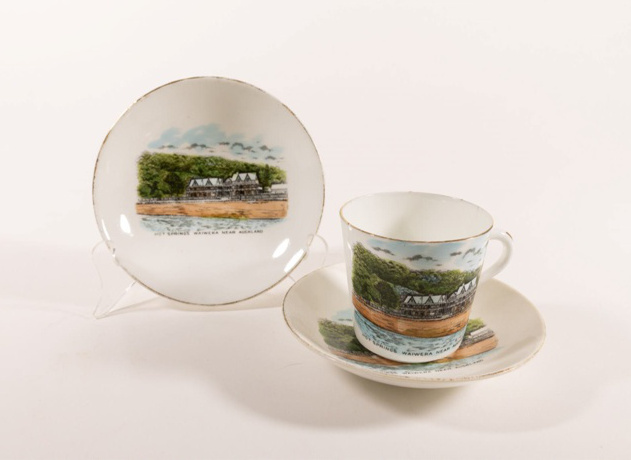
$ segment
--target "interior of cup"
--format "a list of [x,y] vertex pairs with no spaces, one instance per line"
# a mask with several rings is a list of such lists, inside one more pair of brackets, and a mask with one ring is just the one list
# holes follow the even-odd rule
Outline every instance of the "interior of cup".
[[488,212],[476,205],[460,199],[434,194],[415,192],[393,192],[369,195],[357,198],[344,205],[340,212],[342,219],[351,226],[368,233],[381,237],[407,241],[434,242],[458,240],[480,235],[490,230],[493,225],[493,218]]

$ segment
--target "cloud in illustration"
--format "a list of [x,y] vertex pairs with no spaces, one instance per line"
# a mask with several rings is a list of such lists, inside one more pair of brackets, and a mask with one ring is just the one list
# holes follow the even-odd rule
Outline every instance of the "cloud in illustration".
[[466,258],[468,254],[472,254],[474,256],[478,256],[482,254],[482,248],[471,248],[467,250],[462,257],[465,258]]
[[373,249],[378,252],[382,252],[388,254],[392,256],[395,256],[395,254],[391,251],[389,249],[385,249],[377,246],[373,246]]
[[279,153],[283,150],[279,147],[270,147],[262,142],[261,135],[249,139],[240,133],[227,134],[218,124],[209,124],[195,127],[183,132],[174,127],[166,130],[156,139],[148,143],[149,149],[178,149],[185,152],[196,151],[200,153],[207,151],[216,151],[212,148],[217,148],[219,152],[241,156],[246,155],[256,158],[262,154],[266,154],[268,160],[275,160],[279,157],[268,155],[272,152]]
[[421,254],[415,254],[415,255],[405,258],[406,260],[413,261],[423,260],[432,261],[436,261],[438,260],[430,256],[425,256]]
[[178,128],[170,128],[163,132],[159,138],[149,143],[147,147],[154,148],[159,148],[166,145],[177,147],[193,146],[193,144],[216,145],[222,142],[232,142],[237,140],[243,136],[235,135],[230,136],[226,133],[216,124],[209,124],[195,127],[182,133]]
[[367,236],[362,241],[365,247],[370,248],[378,256],[399,262],[414,270],[451,270],[455,269],[470,270],[475,269],[481,265],[485,250],[485,247],[479,239],[474,239],[444,244],[411,243],[407,242]]

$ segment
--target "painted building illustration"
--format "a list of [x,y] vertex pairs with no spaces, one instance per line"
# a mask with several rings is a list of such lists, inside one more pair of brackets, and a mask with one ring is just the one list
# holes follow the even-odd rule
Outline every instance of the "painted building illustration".
[[355,304],[363,313],[367,313],[366,306],[376,312],[381,312],[386,315],[413,320],[429,321],[446,319],[455,317],[466,311],[472,304],[477,284],[477,277],[459,286],[457,290],[447,295],[423,295],[401,286],[394,286],[394,290],[398,293],[398,305],[395,309],[389,308],[379,303],[365,299],[354,291]]
[[442,319],[451,317],[465,311],[471,305],[477,284],[477,277],[470,281],[461,285],[456,291],[449,295],[416,295],[408,293],[401,296],[400,307],[398,313],[404,316],[417,319],[428,320]]
[[256,173],[235,173],[232,177],[225,179],[215,177],[191,179],[186,189],[185,194],[187,198],[196,199],[209,199],[227,197],[255,195],[259,194],[263,192],[263,188],[260,184]]
[[287,200],[287,189],[285,184],[276,184],[270,189],[265,189],[260,183],[257,173],[251,172],[242,173],[238,172],[226,179],[216,177],[200,178],[195,178],[190,180],[185,192],[185,197],[189,199],[209,200],[234,199],[253,199],[260,198],[282,200]]

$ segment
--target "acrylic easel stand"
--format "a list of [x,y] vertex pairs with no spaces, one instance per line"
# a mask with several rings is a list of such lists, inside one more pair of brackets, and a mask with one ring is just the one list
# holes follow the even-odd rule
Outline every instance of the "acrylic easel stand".
[[[312,271],[323,266],[329,251],[328,244],[324,238],[319,235],[310,235],[308,239],[312,244],[305,244],[305,255],[291,273],[277,285],[267,291],[263,292],[252,298],[226,305],[208,306],[186,304],[165,298],[146,288],[136,281],[119,265],[114,253],[109,250],[103,241],[96,244],[92,251],[92,259],[101,280],[101,295],[93,314],[98,319],[132,309],[136,310],[142,307],[152,304],[166,304],[171,308],[185,310],[202,311],[235,310],[262,308],[276,305],[281,301],[285,291],[297,280]],[[323,246],[318,250],[314,250],[315,244]]]

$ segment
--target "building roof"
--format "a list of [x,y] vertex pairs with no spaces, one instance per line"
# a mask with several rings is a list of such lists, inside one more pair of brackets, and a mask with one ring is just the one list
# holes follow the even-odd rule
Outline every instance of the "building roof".
[[462,295],[473,290],[477,284],[477,278],[475,278],[470,281],[459,286],[457,290],[449,295],[422,295],[416,292],[400,286],[395,286],[395,290],[402,298],[404,297],[403,303],[414,305],[428,305],[440,303]]
[[192,179],[189,183],[189,187],[214,186],[220,185],[223,183],[223,179],[219,178],[200,178],[198,179]]
[[431,296],[427,295],[426,296],[420,295],[410,295],[405,298],[404,303],[410,304],[423,305],[429,304],[436,303],[443,299],[444,296],[440,295]]
[[258,178],[257,173],[235,173],[230,179],[234,182],[240,182],[251,181],[259,183],[258,182]]
[[[201,178],[191,179],[189,183],[189,187],[211,186],[215,186],[223,184],[224,180],[221,178],[210,177],[208,178]],[[259,183],[257,173],[236,173],[225,181],[237,182],[252,182]]]

